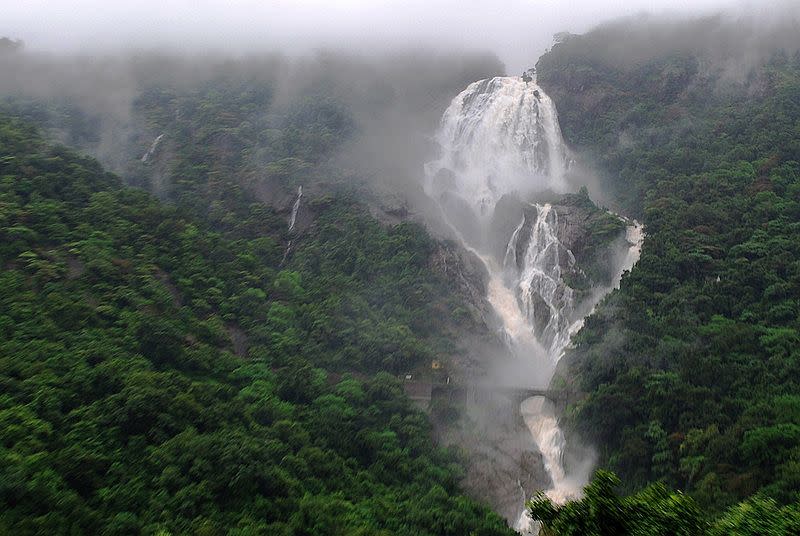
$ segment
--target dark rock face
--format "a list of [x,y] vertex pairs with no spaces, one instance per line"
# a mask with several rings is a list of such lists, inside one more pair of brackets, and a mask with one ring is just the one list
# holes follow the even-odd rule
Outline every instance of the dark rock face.
[[486,284],[488,273],[482,262],[471,253],[451,242],[439,242],[436,249],[430,258],[429,265],[433,271],[437,272],[454,281],[460,295],[476,317],[480,319],[485,325],[492,325],[492,315],[491,308],[486,300]]
[[525,490],[545,489],[551,486],[552,482],[545,468],[541,454],[531,446],[530,432],[517,423],[508,421],[507,415],[496,415],[504,424],[500,425],[496,423],[492,429],[480,428],[479,432],[487,433],[492,435],[473,434],[471,437],[465,434],[460,445],[470,453],[470,463],[464,483],[466,489],[479,500],[487,503],[497,512],[512,523],[520,517],[523,501],[531,497]]
[[555,205],[554,208],[558,216],[558,224],[556,233],[560,241],[578,257],[589,233],[589,221],[593,215],[593,212],[584,208],[568,205]]
[[613,279],[618,257],[626,251],[629,245],[625,237],[628,224],[624,219],[597,207],[583,194],[567,194],[554,208],[558,215],[557,237],[573,253],[576,263],[577,272],[567,273],[567,277],[571,278],[570,285],[578,290],[609,285]]
[[534,297],[534,316],[533,320],[535,332],[539,337],[544,332],[551,319],[551,314],[550,309],[544,301],[538,295]]
[[[518,269],[522,268],[525,253],[529,244],[532,228],[538,216],[538,212],[534,204],[550,203],[557,219],[556,236],[565,249],[558,252],[562,271],[571,281],[580,285],[605,284],[612,274],[597,269],[600,262],[610,257],[624,239],[625,223],[620,219],[598,208],[583,194],[558,195],[545,193],[525,201],[514,195],[506,195],[498,202],[492,219],[489,239],[493,256],[501,265],[505,259],[507,245],[515,229],[523,222],[513,254]],[[571,257],[567,250],[574,256],[574,263],[570,262]],[[620,244],[612,244],[616,238]]]
[[524,202],[516,195],[510,195],[506,194],[497,203],[493,214],[490,226],[490,233],[488,239],[491,246],[491,252],[497,261],[502,264],[506,251],[506,247],[510,238],[522,219],[525,210],[528,205]]
[[[599,210],[595,207],[589,208],[571,204],[560,204],[553,207],[558,216],[557,235],[560,242],[571,251],[579,265],[586,264],[590,260],[586,257],[587,250],[592,234],[593,224]],[[624,235],[624,226],[620,226],[619,233]]]

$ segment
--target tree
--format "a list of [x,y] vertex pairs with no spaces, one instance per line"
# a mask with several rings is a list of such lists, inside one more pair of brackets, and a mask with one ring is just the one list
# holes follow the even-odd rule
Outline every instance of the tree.
[[630,497],[621,497],[614,491],[621,481],[612,473],[600,470],[596,473],[584,492],[584,496],[581,500],[570,501],[563,505],[556,505],[542,493],[529,502],[528,506],[532,519],[542,522],[542,536],[666,536],[670,535],[695,536],[705,534],[707,527],[700,510],[691,498],[679,492],[671,492],[662,484],[655,484]]

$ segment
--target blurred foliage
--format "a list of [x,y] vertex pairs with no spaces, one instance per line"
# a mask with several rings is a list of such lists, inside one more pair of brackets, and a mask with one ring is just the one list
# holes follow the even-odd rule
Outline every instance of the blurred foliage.
[[800,533],[800,500],[782,508],[772,499],[756,496],[727,510],[716,521],[708,522],[693,498],[680,492],[671,491],[662,483],[653,484],[631,496],[623,497],[615,492],[621,481],[614,474],[606,471],[598,471],[588,486],[584,489],[583,498],[558,506],[542,493],[527,503],[531,517],[542,523],[541,536],[753,536],[788,536]]

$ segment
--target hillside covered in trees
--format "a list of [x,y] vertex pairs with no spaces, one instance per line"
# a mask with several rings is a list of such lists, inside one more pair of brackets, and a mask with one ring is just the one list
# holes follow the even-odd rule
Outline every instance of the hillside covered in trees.
[[[588,320],[563,364],[562,375],[574,379],[577,394],[568,416],[571,431],[599,448],[601,465],[619,473],[623,490],[632,491],[656,480],[687,492],[709,515],[758,493],[761,503],[738,506],[740,515],[758,511],[761,504],[794,504],[800,491],[800,192],[800,59],[797,40],[781,41],[782,35],[754,35],[751,27],[713,18],[690,23],[637,19],[608,24],[583,36],[565,36],[538,63],[539,80],[559,106],[565,139],[598,169],[600,187],[617,206],[643,220],[647,236],[638,266]],[[797,530],[796,511],[790,528],[768,533],[789,534]],[[728,39],[732,47],[710,47]],[[768,524],[752,533],[766,534]]]
[[[504,520],[459,493],[460,467],[455,453],[434,447],[427,418],[410,404],[392,374],[430,359],[442,324],[429,320],[455,313],[448,282],[427,267],[434,243],[418,225],[381,226],[346,192],[330,195],[316,205],[317,223],[285,258],[286,219],[244,193],[218,187],[213,199],[195,192],[208,183],[201,155],[179,165],[192,167],[178,187],[177,203],[164,204],[142,190],[128,188],[95,161],[44,141],[29,122],[0,116],[0,340],[0,423],[0,532],[16,534],[508,534]],[[299,128],[301,137],[320,134]]]

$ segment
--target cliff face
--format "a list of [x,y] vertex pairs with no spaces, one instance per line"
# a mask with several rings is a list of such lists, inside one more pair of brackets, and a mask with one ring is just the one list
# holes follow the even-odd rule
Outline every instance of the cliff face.
[[429,265],[432,270],[441,274],[455,285],[458,293],[475,317],[485,324],[490,324],[490,308],[485,298],[486,294],[486,281],[488,274],[484,266],[479,259],[453,242],[439,242],[429,261]]
[[523,500],[529,498],[531,490],[546,489],[552,485],[551,480],[545,468],[542,456],[532,445],[530,432],[508,416],[515,414],[510,407],[504,413],[495,409],[491,417],[495,420],[490,427],[485,421],[475,421],[473,432],[460,436],[458,446],[468,453],[469,461],[464,487],[471,495],[485,503],[513,524],[518,520]]
[[[490,254],[498,264],[514,262],[521,268],[541,205],[549,203],[560,250],[557,256],[563,277],[574,290],[578,302],[610,284],[617,255],[626,248],[624,220],[594,205],[585,192],[567,195],[543,194],[525,199],[509,194],[499,201],[485,239]],[[479,407],[468,410],[453,403],[449,406],[443,401],[433,401],[432,414],[439,443],[459,446],[468,459],[465,483],[468,490],[512,522],[517,520],[525,491],[548,488],[551,483],[540,454],[534,446],[531,435],[510,400],[483,400]],[[453,282],[460,298],[466,302],[476,324],[456,337],[465,354],[447,371],[457,382],[474,383],[487,381],[511,357],[500,336],[501,323],[486,298],[488,273],[483,261],[453,242],[441,242],[430,259],[430,266]],[[549,322],[549,318],[533,318],[538,335]],[[534,307],[535,314],[547,315],[548,306]],[[516,231],[518,238],[509,252],[509,241]],[[584,312],[580,307],[575,314]]]
[[611,283],[617,268],[617,256],[627,249],[628,245],[625,239],[627,223],[624,219],[594,205],[585,192],[577,194],[569,194],[562,197],[554,206],[558,219],[557,235],[561,243],[571,251],[574,256],[576,269],[566,273],[567,281],[577,292],[588,291],[595,287],[607,286]]
[[625,245],[624,237],[626,225],[625,220],[598,207],[591,201],[585,190],[575,194],[539,194],[524,202],[516,196],[506,196],[500,200],[492,224],[491,239],[495,245],[491,251],[501,264],[505,258],[508,238],[524,219],[514,255],[519,267],[530,239],[531,229],[537,218],[537,210],[534,204],[550,204],[556,216],[556,235],[561,245],[570,252],[562,251],[560,255],[562,271],[569,285],[580,292],[594,287],[608,285],[613,277],[613,258]]

